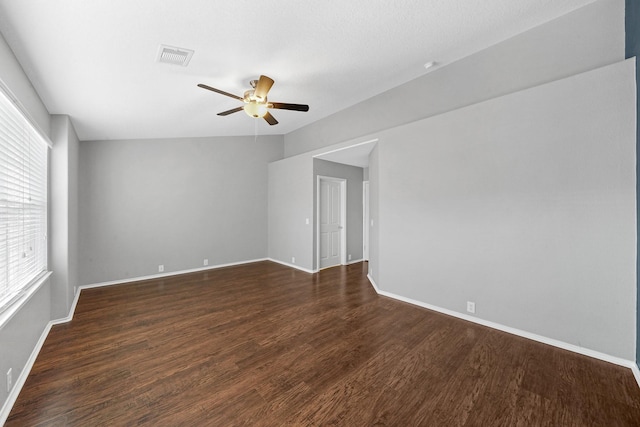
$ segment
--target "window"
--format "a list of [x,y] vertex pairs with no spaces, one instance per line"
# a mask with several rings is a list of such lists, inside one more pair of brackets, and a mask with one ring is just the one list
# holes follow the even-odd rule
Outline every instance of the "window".
[[45,141],[4,92],[0,91],[0,313],[23,294],[47,270],[47,168],[48,146]]

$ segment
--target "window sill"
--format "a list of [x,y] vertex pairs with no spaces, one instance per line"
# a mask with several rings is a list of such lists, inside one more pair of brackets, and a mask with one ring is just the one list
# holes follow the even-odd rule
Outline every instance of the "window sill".
[[30,287],[23,292],[21,296],[11,303],[4,309],[0,313],[0,330],[11,321],[11,320],[18,312],[32,297],[47,281],[50,277],[52,273],[51,271],[47,271],[40,276]]

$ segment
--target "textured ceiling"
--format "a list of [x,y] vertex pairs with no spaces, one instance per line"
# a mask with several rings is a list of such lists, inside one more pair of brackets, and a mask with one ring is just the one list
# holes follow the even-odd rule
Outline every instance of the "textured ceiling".
[[[395,0],[328,0],[322,1],[256,0],[4,0],[0,2],[0,29],[51,114],[70,114],[81,140],[269,134],[285,134],[426,73],[423,64],[435,60],[440,67],[589,3],[594,0]],[[272,111],[281,124],[272,127],[241,112],[222,118],[215,114],[241,105],[239,101],[196,87],[201,82],[240,96],[261,73],[276,80],[268,96],[270,101],[310,104],[310,112]],[[189,66],[184,67],[156,62],[158,47],[163,44],[195,50]]]

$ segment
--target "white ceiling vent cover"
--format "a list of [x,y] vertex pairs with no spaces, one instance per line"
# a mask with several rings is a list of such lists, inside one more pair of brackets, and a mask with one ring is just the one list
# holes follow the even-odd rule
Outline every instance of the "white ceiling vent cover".
[[156,60],[158,62],[172,64],[174,65],[187,66],[193,55],[194,51],[187,49],[164,45],[159,46],[158,54]]

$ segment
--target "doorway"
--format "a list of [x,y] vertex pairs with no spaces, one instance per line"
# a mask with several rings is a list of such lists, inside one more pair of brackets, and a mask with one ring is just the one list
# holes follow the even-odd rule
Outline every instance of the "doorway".
[[319,269],[329,268],[337,265],[346,264],[346,179],[318,176],[317,185],[317,238],[318,246],[317,251],[318,257],[317,264]]

